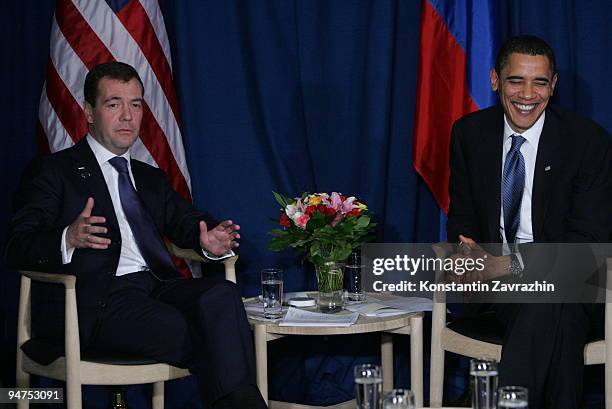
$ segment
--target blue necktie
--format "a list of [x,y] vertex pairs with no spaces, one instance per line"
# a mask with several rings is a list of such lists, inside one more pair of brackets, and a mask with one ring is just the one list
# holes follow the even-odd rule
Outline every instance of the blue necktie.
[[504,228],[506,239],[508,243],[514,243],[518,229],[520,220],[520,209],[525,181],[525,165],[523,156],[520,151],[521,145],[525,142],[525,138],[517,134],[513,134],[511,147],[506,157],[503,170],[502,190],[503,194],[503,206]]
[[161,279],[166,279],[180,277],[180,275],[176,269],[164,243],[151,217],[143,206],[130,178],[127,165],[127,160],[122,157],[114,157],[108,161],[119,172],[118,182],[118,186],[121,204],[136,241],[138,247],[149,268],[155,276]]

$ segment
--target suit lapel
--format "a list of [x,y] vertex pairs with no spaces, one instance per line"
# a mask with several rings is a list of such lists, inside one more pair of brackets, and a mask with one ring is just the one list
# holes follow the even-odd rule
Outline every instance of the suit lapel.
[[[151,179],[151,177],[143,173],[143,165],[131,159],[131,169],[134,177],[137,193],[146,209],[155,222],[159,229],[159,213],[157,204],[159,200],[159,186],[156,186],[156,181]],[[158,179],[157,183],[159,183]]]
[[554,177],[560,166],[558,159],[560,157],[558,153],[560,145],[560,131],[557,119],[552,111],[547,110],[544,124],[541,136],[539,141],[534,176],[531,209],[534,241],[541,240],[543,225],[546,213],[550,200]]
[[480,165],[480,172],[485,190],[486,217],[488,232],[484,239],[487,241],[497,242],[499,238],[499,220],[501,208],[501,180],[503,137],[503,112],[500,107],[495,109],[481,128],[480,153],[479,157],[482,158]]
[[109,228],[119,231],[118,223],[108,188],[100,167],[85,137],[80,142],[75,145],[72,151],[73,167],[74,177],[78,179],[90,193],[90,197],[94,197],[95,201],[93,211],[93,215],[103,215],[107,220],[107,224]]

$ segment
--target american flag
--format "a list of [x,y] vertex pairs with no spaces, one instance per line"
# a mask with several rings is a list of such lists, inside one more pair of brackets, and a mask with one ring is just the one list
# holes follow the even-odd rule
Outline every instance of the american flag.
[[46,79],[41,95],[39,110],[40,127],[50,151],[54,152],[71,146],[87,134],[87,125],[84,113],[83,83],[88,70],[100,63],[111,61],[120,61],[132,65],[138,72],[145,85],[145,105],[140,137],[130,151],[133,157],[164,170],[168,176],[174,189],[187,199],[191,201],[190,182],[180,128],[179,106],[172,78],[170,49],[164,22],[157,0],[57,0],[55,15],[52,23],[50,53]]

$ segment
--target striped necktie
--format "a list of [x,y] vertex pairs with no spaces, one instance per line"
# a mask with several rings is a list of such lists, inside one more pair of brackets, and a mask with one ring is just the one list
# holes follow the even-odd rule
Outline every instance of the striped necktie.
[[526,140],[522,135],[514,134],[512,137],[512,145],[506,157],[503,170],[502,186],[503,200],[503,206],[504,228],[506,239],[508,243],[514,243],[520,222],[520,210],[525,182],[525,165],[523,156],[519,149]]

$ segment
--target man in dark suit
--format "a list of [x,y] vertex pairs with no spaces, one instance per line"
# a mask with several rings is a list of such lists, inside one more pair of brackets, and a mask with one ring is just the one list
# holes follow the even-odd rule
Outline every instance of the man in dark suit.
[[[491,72],[491,86],[499,95],[501,105],[475,112],[458,120],[453,127],[450,157],[450,206],[447,228],[449,241],[458,241],[477,254],[483,254],[477,243],[505,243],[506,252],[496,256],[488,255],[485,271],[462,277],[462,281],[529,276],[541,257],[530,243],[595,243],[608,241],[612,227],[610,204],[612,200],[612,145],[609,135],[592,121],[548,104],[558,82],[553,51],[543,40],[528,35],[511,38],[500,50],[495,67]],[[500,385],[521,385],[529,388],[529,408],[578,408],[582,397],[583,351],[592,319],[601,319],[603,308],[582,304],[507,304],[495,306],[498,317],[506,326],[500,370]]]
[[[144,87],[136,71],[127,64],[112,62],[96,66],[89,72],[85,81],[85,111],[90,133],[73,147],[41,159],[30,173],[19,194],[19,204],[9,228],[7,257],[10,264],[19,268],[74,274],[77,278],[77,299],[82,348],[135,354],[189,368],[198,378],[203,398],[215,408],[266,408],[255,384],[253,347],[250,330],[238,289],[232,282],[198,279],[184,280],[176,270],[164,245],[162,236],[166,236],[180,247],[191,248],[211,258],[223,257],[237,247],[239,226],[227,220],[209,230],[210,220],[184,200],[173,190],[162,171],[130,157],[130,149],[138,137],[143,114]],[[33,289],[35,337],[57,338],[63,335],[62,295],[56,288],[40,285]]]

